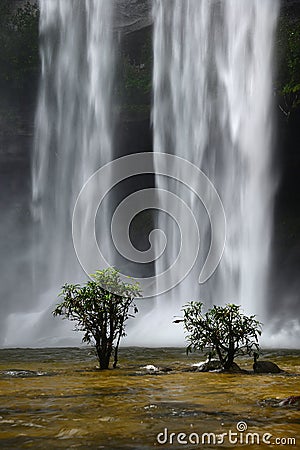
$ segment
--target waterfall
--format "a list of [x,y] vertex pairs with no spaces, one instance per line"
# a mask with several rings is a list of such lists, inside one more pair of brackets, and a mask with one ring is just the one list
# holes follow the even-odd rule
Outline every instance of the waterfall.
[[[192,193],[183,188],[182,184],[165,177],[157,177],[157,189],[170,190],[182,197],[193,211],[201,230],[201,251],[195,267],[186,280],[160,301],[164,308],[178,314],[183,304],[191,300],[203,300],[206,306],[231,302],[241,304],[245,312],[257,314],[261,320],[266,313],[272,229],[273,200],[276,183],[272,170],[272,48],[279,3],[273,0],[226,0],[222,1],[206,0],[155,0],[153,9],[154,27],[153,112],[154,152],[169,152],[192,162],[208,176],[218,191],[224,206],[227,222],[227,237],[225,251],[218,270],[208,282],[199,287],[197,280],[210,239],[210,231],[206,211]],[[157,274],[173,262],[178,250],[176,234],[169,218],[160,213],[157,227],[165,230],[171,245],[167,247],[165,255],[156,261]],[[183,212],[178,208],[176,217],[184,221]],[[191,242],[191,249],[197,243]],[[157,309],[161,308],[158,300]]]
[[[35,123],[35,136],[32,167],[32,186],[33,210],[35,221],[35,243],[34,256],[36,296],[34,308],[34,313],[16,314],[11,317],[11,330],[26,329],[22,334],[31,342],[42,335],[47,345],[51,342],[52,328],[62,325],[51,320],[51,312],[61,286],[66,282],[76,282],[86,278],[76,258],[72,241],[72,215],[76,199],[83,185],[95,170],[112,159],[112,89],[114,69],[112,21],[113,6],[110,0],[81,0],[76,2],[60,0],[41,0],[40,5],[40,35],[41,77]],[[99,238],[109,232],[104,205],[104,210],[100,216]],[[80,218],[82,240],[85,240],[85,217],[88,211],[82,211]],[[92,195],[97,195],[96,187]],[[17,333],[12,338],[15,343]]]
[[[70,265],[70,252],[74,253],[70,237],[71,219],[75,201],[83,185],[94,171],[112,159],[112,142],[111,103],[113,72],[112,29],[112,3],[104,0],[98,1],[65,2],[58,0],[40,1],[40,24],[42,69],[41,82],[36,118],[36,128],[33,163],[33,199],[36,215],[41,227],[43,248],[41,257],[49,259],[48,268],[56,280],[76,275]],[[83,212],[82,223],[83,228],[85,218]]]
[[[164,231],[167,238],[165,251],[155,261],[156,283],[162,271],[168,273],[167,284],[175,287],[155,300],[155,307],[147,314],[141,315],[128,343],[136,345],[183,345],[183,336],[171,323],[184,304],[191,300],[203,300],[207,306],[232,302],[241,304],[246,313],[257,314],[261,320],[267,315],[267,308],[273,200],[276,183],[272,168],[272,55],[273,39],[280,0],[153,0],[154,37],[153,98],[152,116],[155,154],[142,157],[139,174],[148,173],[153,162],[156,173],[156,195],[151,189],[151,209],[161,209],[157,217],[157,229]],[[35,137],[32,164],[32,196],[34,225],[34,273],[36,294],[31,311],[11,314],[8,320],[6,345],[53,345],[62,343],[52,338],[63,333],[58,332],[61,322],[49,319],[60,287],[65,282],[79,282],[87,279],[75,255],[72,239],[72,216],[76,200],[84,184],[95,171],[113,159],[113,129],[112,95],[114,78],[113,0],[40,0],[40,32],[41,76],[35,124]],[[196,172],[178,159],[183,158],[208,176],[220,195],[226,215],[227,233],[225,252],[216,272],[205,284],[199,285],[198,281],[213,235],[208,215],[215,210],[216,197],[211,196],[212,191],[202,192],[208,204],[202,205],[191,186],[197,185]],[[91,260],[92,247],[88,244],[89,208],[97,203],[101,186],[96,182],[89,187],[87,204],[80,204],[76,211],[76,239],[86,262]],[[197,233],[189,233],[188,213],[192,213],[200,230],[200,252],[186,278],[178,284],[175,261],[181,249],[180,231],[184,230],[185,243],[190,240],[180,262],[186,268],[197,245]],[[99,210],[96,227],[97,237],[109,262],[113,262],[108,197]],[[170,153],[177,162],[173,166],[160,157],[164,153]],[[181,199],[168,215],[168,203],[175,196]],[[127,168],[131,176],[135,175],[132,162]],[[174,170],[174,178],[160,174]],[[119,221],[120,235],[126,225]],[[123,163],[120,169],[121,177],[126,168]],[[174,192],[174,196],[165,196],[167,191]],[[141,163],[151,160],[146,168]],[[147,208],[143,197],[140,205]],[[189,177],[189,183],[180,182]]]

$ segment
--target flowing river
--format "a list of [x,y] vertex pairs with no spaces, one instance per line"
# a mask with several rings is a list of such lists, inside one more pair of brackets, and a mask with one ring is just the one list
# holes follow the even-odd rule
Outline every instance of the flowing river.
[[[247,433],[258,433],[260,441],[243,445],[244,450],[264,448],[263,435],[268,440],[268,432],[272,443],[278,438],[281,444],[275,447],[299,448],[299,428],[300,421],[299,406],[278,406],[278,400],[300,393],[300,350],[276,351],[264,351],[260,359],[269,359],[288,372],[273,375],[231,374],[188,372],[182,371],[203,358],[194,354],[187,357],[183,348],[166,348],[160,349],[132,348],[120,349],[120,369],[99,372],[96,368],[96,360],[90,348],[57,348],[53,349],[0,349],[0,393],[1,397],[0,414],[0,449],[69,449],[74,448],[147,450],[159,447],[172,449],[189,448],[240,448],[241,444],[230,443],[225,435],[223,444],[214,443],[212,439],[220,439],[221,433],[236,433],[238,422],[245,422],[248,429],[238,433],[238,439],[245,439]],[[141,368],[148,364],[169,368],[173,371],[154,375]],[[180,431],[192,440],[199,436],[200,444],[181,444],[176,440]],[[240,367],[251,370],[252,361],[247,358],[239,360]],[[297,439],[296,445],[287,442],[291,438]],[[206,433],[213,433],[210,444]],[[164,444],[166,428],[168,443]],[[170,438],[170,432],[177,435]],[[205,441],[203,446],[201,440],[203,436]]]

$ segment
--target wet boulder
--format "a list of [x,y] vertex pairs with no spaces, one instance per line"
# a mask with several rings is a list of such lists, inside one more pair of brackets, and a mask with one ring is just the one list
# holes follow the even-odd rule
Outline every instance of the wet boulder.
[[278,373],[283,372],[279,367],[279,366],[274,363],[270,361],[256,361],[253,365],[254,374],[255,373]]

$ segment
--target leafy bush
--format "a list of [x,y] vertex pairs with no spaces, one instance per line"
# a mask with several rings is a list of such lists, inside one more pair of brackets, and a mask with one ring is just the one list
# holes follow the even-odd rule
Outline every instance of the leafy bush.
[[120,277],[119,271],[113,268],[98,271],[92,276],[93,281],[89,281],[82,286],[78,285],[66,284],[62,287],[62,291],[59,296],[64,299],[61,303],[57,305],[53,313],[54,316],[63,316],[68,319],[76,322],[76,330],[84,332],[83,342],[94,344],[101,369],[108,369],[112,354],[114,351],[114,362],[113,367],[116,367],[118,360],[118,350],[121,338],[125,336],[125,324],[129,317],[133,317],[138,311],[134,301],[135,298],[141,296],[141,292],[138,283],[124,283]]
[[249,317],[243,314],[240,310],[240,306],[233,304],[228,304],[225,306],[213,306],[207,313],[202,313],[203,303],[199,302],[189,302],[183,309],[183,319],[176,320],[175,322],[183,322],[189,344],[187,348],[187,353],[196,350],[207,350],[209,359],[213,356],[217,356],[225,370],[229,369],[232,365],[236,356],[247,354],[251,356],[259,350],[258,336],[261,336],[261,326],[260,322],[256,320],[254,315]]

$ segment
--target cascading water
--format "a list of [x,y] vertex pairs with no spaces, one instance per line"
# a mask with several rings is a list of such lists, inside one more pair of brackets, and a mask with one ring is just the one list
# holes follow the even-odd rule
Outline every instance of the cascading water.
[[[171,322],[184,303],[193,299],[202,299],[206,304],[232,302],[241,303],[245,311],[263,317],[267,293],[273,198],[275,183],[271,168],[272,130],[272,43],[278,9],[278,0],[222,0],[153,0],[154,36],[153,107],[154,151],[184,158],[203,170],[217,188],[224,205],[227,221],[227,242],[225,252],[218,270],[209,281],[199,289],[198,277],[210,244],[211,232],[206,210],[189,188],[171,178],[156,176],[156,187],[165,191],[173,191],[193,212],[201,231],[201,253],[188,277],[171,291],[158,298],[154,309],[147,315],[140,315],[135,329],[127,343],[137,345],[183,345],[183,336]],[[10,314],[5,345],[33,344],[40,345],[62,344],[52,337],[61,334],[67,336],[66,329],[60,334],[57,329],[61,322],[50,322],[51,310],[61,283],[87,279],[76,259],[71,236],[72,215],[76,199],[83,185],[97,169],[113,159],[112,90],[114,68],[112,28],[113,2],[109,0],[82,0],[75,2],[60,0],[42,0],[40,4],[40,26],[42,71],[36,118],[35,141],[33,159],[33,211],[36,221],[35,282],[37,288],[34,312]],[[167,214],[159,214],[157,228],[165,231],[168,241],[165,253],[156,260],[157,275],[173,264],[180,249],[179,231]],[[89,206],[99,199],[97,182],[90,191],[88,204],[77,210],[77,239],[88,259],[93,250],[87,244]],[[97,234],[103,252],[111,256],[109,213],[106,201],[100,210]],[[186,211],[178,207],[175,215],[179,225],[187,220]],[[175,176],[181,177],[185,165],[173,167]],[[154,166],[159,173],[159,158],[154,155]],[[158,192],[158,202],[165,211],[162,195]],[[176,282],[177,276],[175,268],[170,274]],[[190,241],[191,254],[196,242]],[[211,198],[210,211],[215,209]],[[190,258],[189,251],[185,249],[186,258]]]
[[[250,0],[246,2],[238,0],[213,1],[203,0],[155,0],[153,12],[154,22],[154,64],[153,87],[154,91],[153,110],[154,151],[171,153],[184,158],[201,168],[215,185],[223,202],[227,221],[227,241],[224,255],[217,272],[205,286],[196,288],[202,257],[198,261],[198,268],[166,298],[162,300],[168,310],[178,314],[182,305],[192,299],[220,304],[229,302],[240,303],[246,312],[264,316],[266,305],[272,223],[273,196],[275,184],[272,168],[272,44],[279,4],[272,0]],[[166,177],[157,177],[157,188],[171,190],[184,199],[193,211],[202,229],[202,246],[210,240],[208,223],[205,224],[206,211],[196,204],[197,200],[192,192],[186,193],[181,185]],[[178,248],[173,244],[166,248],[166,254],[156,262],[157,273],[174,261]],[[170,220],[161,214],[158,220],[158,228],[167,230],[168,240],[174,233],[170,227]],[[183,221],[182,212],[178,208],[177,218]],[[157,311],[161,308],[158,301]]]
[[[81,0],[76,2],[60,0],[44,0],[40,2],[41,78],[36,116],[34,149],[32,170],[33,178],[33,210],[36,221],[35,279],[37,303],[34,308],[35,313],[21,314],[14,314],[10,318],[14,336],[7,336],[7,345],[24,343],[25,335],[30,343],[37,337],[44,336],[45,342],[49,346],[51,334],[60,334],[50,329],[59,324],[49,321],[54,302],[61,285],[67,280],[77,282],[81,278],[86,278],[80,268],[72,245],[71,224],[75,201],[83,185],[94,171],[112,159],[112,87],[114,70],[112,21],[113,11],[112,2],[105,0]],[[109,233],[105,205],[100,217],[99,237]],[[82,240],[85,240],[85,224],[86,210],[80,215]],[[97,195],[96,186],[93,195]],[[35,341],[35,345],[44,343]],[[102,245],[107,241],[103,238]],[[14,330],[20,330],[20,335]]]
[[225,18],[226,52],[224,56],[220,53],[215,56],[221,87],[224,87],[220,122],[222,127],[228,126],[229,142],[223,146],[224,154],[231,151],[231,158],[227,159],[227,169],[220,183],[219,187],[227,211],[228,225],[228,238],[227,251],[221,268],[222,288],[231,284],[227,281],[235,277],[236,283],[224,293],[238,300],[248,313],[256,313],[263,319],[266,314],[267,292],[270,258],[270,249],[273,215],[273,199],[276,181],[272,172],[272,92],[272,45],[279,5],[277,1],[251,1],[246,3],[231,0],[225,3],[224,14]]

